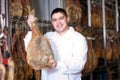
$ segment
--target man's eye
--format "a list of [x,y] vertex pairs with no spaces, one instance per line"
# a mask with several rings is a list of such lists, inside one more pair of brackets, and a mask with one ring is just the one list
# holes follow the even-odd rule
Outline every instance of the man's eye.
[[63,17],[58,18],[61,20],[65,18]]
[[56,19],[52,19],[52,21],[56,21]]

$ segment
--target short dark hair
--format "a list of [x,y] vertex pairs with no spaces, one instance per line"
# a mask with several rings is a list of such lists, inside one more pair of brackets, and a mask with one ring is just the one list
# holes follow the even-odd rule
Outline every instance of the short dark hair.
[[65,10],[66,9],[60,8],[56,8],[52,11],[51,16],[52,19],[52,15],[55,13],[58,13],[59,12],[63,14],[63,15],[67,17],[68,16]]

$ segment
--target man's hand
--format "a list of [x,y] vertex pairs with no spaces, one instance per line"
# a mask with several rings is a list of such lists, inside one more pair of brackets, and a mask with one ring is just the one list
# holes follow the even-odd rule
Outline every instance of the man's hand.
[[33,15],[29,15],[27,21],[28,24],[31,29],[31,23],[36,21],[37,19],[38,18]]
[[48,62],[52,65],[49,67],[44,68],[47,70],[49,70],[53,69],[57,66],[57,62],[55,60],[51,60]]

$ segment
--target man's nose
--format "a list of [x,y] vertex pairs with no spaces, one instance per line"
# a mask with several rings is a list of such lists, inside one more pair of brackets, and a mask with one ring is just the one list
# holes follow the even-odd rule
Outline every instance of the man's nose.
[[59,18],[57,21],[57,24],[61,23],[60,22]]

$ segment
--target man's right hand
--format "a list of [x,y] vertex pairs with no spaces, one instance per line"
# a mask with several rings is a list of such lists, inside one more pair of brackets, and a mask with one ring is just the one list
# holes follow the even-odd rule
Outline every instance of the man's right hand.
[[28,24],[31,29],[31,23],[36,21],[37,19],[38,18],[33,15],[29,15],[27,21]]

